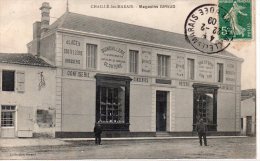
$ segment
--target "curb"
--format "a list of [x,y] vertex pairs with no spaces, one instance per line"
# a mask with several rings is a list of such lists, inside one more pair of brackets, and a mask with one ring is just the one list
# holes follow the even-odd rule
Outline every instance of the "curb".
[[[195,136],[193,137],[139,137],[123,138],[102,138],[102,140],[111,141],[115,141],[119,140],[117,141],[132,140],[161,140],[178,139],[196,139],[199,137]],[[58,140],[67,141],[88,141],[95,140],[95,138],[63,138]],[[246,138],[249,136],[207,136],[207,139],[215,139],[232,138]]]

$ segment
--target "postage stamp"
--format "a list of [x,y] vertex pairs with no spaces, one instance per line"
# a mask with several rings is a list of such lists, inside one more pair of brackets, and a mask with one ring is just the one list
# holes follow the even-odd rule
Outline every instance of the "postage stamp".
[[[224,15],[224,19],[220,17],[219,18],[219,27],[221,31],[220,34],[220,40],[232,35],[227,35],[227,32],[232,32],[233,39],[252,39],[252,23],[251,4],[251,0],[219,0],[219,7],[223,8],[225,10],[219,10],[219,15]],[[225,12],[228,11],[228,13],[223,13],[221,12]],[[226,21],[230,21],[227,24]]]
[[222,35],[222,39],[219,38],[220,33],[223,33],[222,28],[219,28],[219,21],[220,19],[223,24],[223,25],[227,26],[229,25],[229,21],[223,18],[229,13],[225,10],[225,9],[215,4],[205,4],[199,6],[192,10],[188,16],[187,16],[184,27],[185,37],[188,42],[196,49],[204,53],[213,54],[213,53],[217,53],[222,51],[230,45],[230,43],[233,39],[233,33],[230,28],[229,28],[225,30],[225,34]]

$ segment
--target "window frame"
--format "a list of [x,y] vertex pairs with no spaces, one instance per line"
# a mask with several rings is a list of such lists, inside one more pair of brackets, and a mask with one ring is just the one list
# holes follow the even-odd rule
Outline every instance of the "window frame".
[[[86,43],[86,68],[89,69],[97,69],[97,59],[98,45],[96,44]],[[90,55],[89,53],[89,49],[88,51],[89,48],[87,47],[91,46],[92,48],[90,51],[92,51],[94,46],[95,51],[94,49],[94,55],[92,52],[90,52]]]
[[139,63],[139,51],[137,50],[129,50],[129,73],[138,74],[139,66],[138,61]]
[[170,56],[168,55],[157,54],[157,76],[162,77],[170,77]]
[[224,64],[222,63],[217,63],[217,82],[219,83],[223,83],[224,81]]
[[[16,110],[16,106],[14,105],[1,105],[1,123],[0,127],[3,128],[15,128],[15,124],[16,118],[15,114]],[[13,117],[12,120],[4,120],[3,117],[3,113],[12,113],[13,116],[11,117]],[[12,121],[12,126],[3,126],[4,124],[3,122],[5,121]],[[3,107],[10,107],[14,109],[3,109]]]
[[[14,70],[9,70],[3,69],[1,73],[2,74],[1,77],[1,90],[5,92],[15,92],[16,82],[16,71]],[[5,86],[4,88],[4,72],[13,72],[13,90],[7,90],[5,89],[4,91]]]
[[[187,79],[190,80],[195,80],[195,59],[189,58],[187,58]],[[191,65],[192,63],[192,67]]]

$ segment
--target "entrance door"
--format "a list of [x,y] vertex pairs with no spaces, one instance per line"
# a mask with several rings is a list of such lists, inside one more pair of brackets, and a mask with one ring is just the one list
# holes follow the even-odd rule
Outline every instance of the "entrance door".
[[167,108],[167,92],[163,91],[157,91],[156,94],[156,131],[166,131],[166,120],[167,112],[166,114]]
[[1,107],[1,137],[15,137],[15,106],[3,105]]
[[247,116],[246,119],[246,135],[252,135],[252,116]]

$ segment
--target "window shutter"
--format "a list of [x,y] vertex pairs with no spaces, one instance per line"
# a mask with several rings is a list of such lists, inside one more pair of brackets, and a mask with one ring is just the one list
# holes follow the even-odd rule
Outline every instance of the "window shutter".
[[16,88],[17,92],[23,93],[25,90],[25,72],[23,71],[16,71]]

